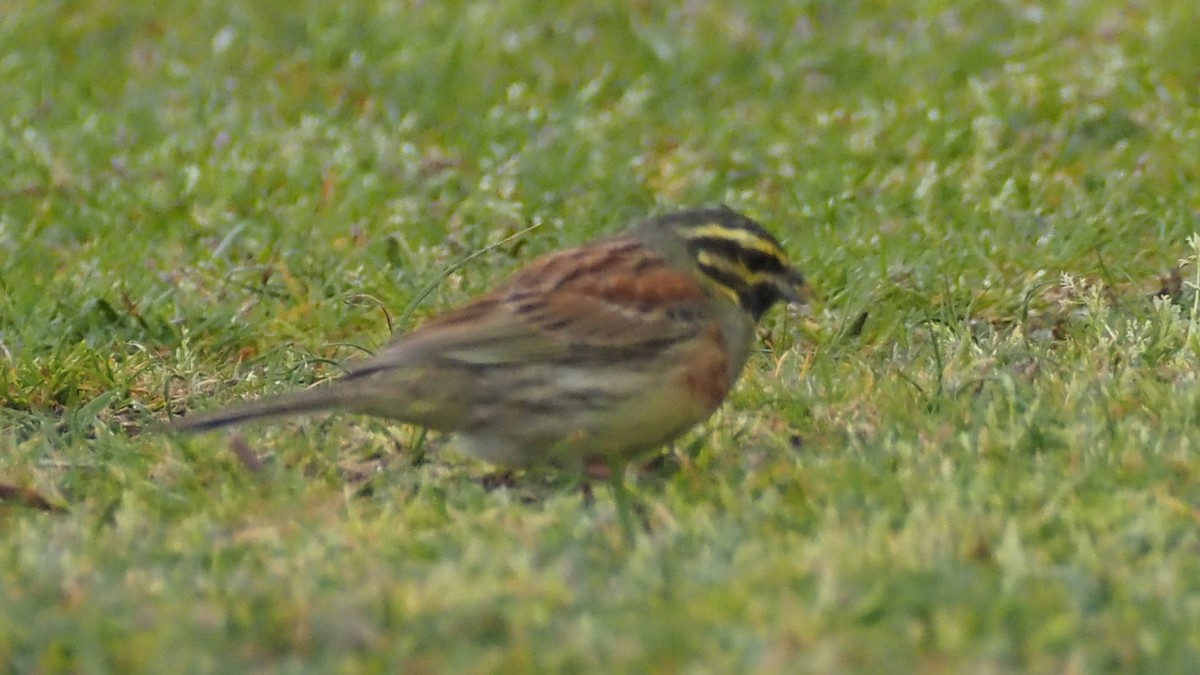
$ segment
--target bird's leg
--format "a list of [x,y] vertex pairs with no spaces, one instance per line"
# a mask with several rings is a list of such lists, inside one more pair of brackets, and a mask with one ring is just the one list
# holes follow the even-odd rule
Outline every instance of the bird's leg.
[[629,494],[626,488],[624,466],[609,466],[610,474],[609,481],[613,491],[614,501],[617,510],[618,518],[626,544],[632,548],[636,543],[636,536]]

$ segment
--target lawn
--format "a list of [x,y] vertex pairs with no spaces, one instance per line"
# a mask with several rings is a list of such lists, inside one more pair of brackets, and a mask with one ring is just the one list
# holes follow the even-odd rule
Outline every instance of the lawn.
[[[1200,47],[1195,0],[1024,2],[549,3],[495,2],[6,2],[0,13],[0,639],[5,672],[1190,672],[1200,660]],[[626,543],[610,491],[597,485],[591,503],[571,478],[538,473],[497,486],[491,467],[452,452],[445,437],[357,416],[314,416],[183,439],[154,431],[168,416],[313,384],[430,316],[483,291],[541,254],[613,232],[650,213],[724,202],[772,228],[810,279],[818,297],[807,311],[773,310],[741,381],[720,412],[630,478],[645,528]]]

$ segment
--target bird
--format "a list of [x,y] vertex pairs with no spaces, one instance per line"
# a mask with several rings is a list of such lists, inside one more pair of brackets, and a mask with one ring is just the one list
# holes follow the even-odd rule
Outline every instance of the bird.
[[462,451],[507,470],[546,466],[568,469],[599,465],[617,468],[661,448],[713,415],[733,387],[753,350],[756,324],[776,303],[804,304],[809,294],[805,276],[793,266],[778,239],[756,221],[724,205],[680,210],[647,218],[619,234],[542,256],[484,295],[430,319],[370,356],[347,364],[345,374],[323,385],[175,418],[167,426],[172,432],[201,432],[264,418],[333,411],[363,414],[456,434]]

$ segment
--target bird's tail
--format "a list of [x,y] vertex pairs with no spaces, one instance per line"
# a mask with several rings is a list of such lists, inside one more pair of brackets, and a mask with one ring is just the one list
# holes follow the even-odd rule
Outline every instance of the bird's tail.
[[348,396],[354,395],[343,387],[335,384],[236,404],[215,410],[174,419],[163,428],[169,432],[202,432],[258,419],[346,408],[350,402]]

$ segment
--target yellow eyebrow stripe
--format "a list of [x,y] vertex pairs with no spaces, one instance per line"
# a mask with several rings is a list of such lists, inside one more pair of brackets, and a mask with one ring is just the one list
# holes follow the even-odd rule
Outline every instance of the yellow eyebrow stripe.
[[744,248],[751,249],[783,260],[787,260],[787,254],[781,249],[751,232],[742,229],[732,228],[716,223],[712,223],[694,227],[685,232],[687,238],[692,239],[708,238],[729,240]]

